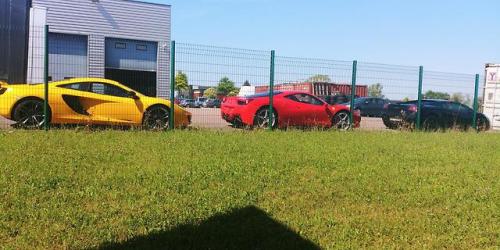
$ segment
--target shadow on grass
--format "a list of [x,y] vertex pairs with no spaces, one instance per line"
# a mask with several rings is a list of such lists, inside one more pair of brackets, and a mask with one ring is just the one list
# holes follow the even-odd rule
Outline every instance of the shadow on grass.
[[104,243],[97,249],[321,249],[315,243],[303,238],[284,225],[271,218],[264,211],[252,206],[240,209],[236,209],[229,213],[216,215],[197,225],[184,224],[167,231],[155,233],[145,236],[137,237],[121,243]]

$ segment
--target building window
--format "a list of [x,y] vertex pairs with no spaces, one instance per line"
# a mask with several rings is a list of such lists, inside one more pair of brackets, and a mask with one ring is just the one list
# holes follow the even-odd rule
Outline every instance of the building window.
[[120,42],[116,42],[115,44],[115,48],[118,49],[126,49],[126,43]]
[[147,45],[141,44],[137,44],[136,46],[136,50],[143,51],[147,51]]

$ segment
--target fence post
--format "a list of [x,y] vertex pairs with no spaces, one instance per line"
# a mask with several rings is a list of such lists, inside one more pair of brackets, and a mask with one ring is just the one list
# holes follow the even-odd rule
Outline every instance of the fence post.
[[356,94],[356,90],[357,72],[357,60],[355,60],[353,61],[352,70],[352,74],[351,91],[350,110],[350,115],[349,119],[350,119],[351,128],[355,127],[354,126],[354,117],[353,112],[354,114],[354,107]]
[[170,100],[171,104],[169,118],[169,130],[174,130],[175,124],[175,72],[175,63],[176,45],[175,40],[171,41],[170,62]]
[[419,69],[419,76],[418,95],[418,105],[417,110],[416,125],[416,129],[419,130],[421,129],[421,117],[422,99],[422,94],[423,76],[424,70],[423,66],[420,66]]
[[269,130],[273,130],[274,114],[273,104],[274,94],[274,90],[275,70],[275,50],[272,50],[271,53],[270,72],[269,94],[269,120],[268,124],[269,126]]
[[44,41],[45,39],[44,50],[44,102],[44,108],[43,106],[44,114],[44,128],[47,132],[49,129],[49,103],[48,105],[49,91],[48,85],[49,79],[49,43],[49,37],[48,39],[49,33],[49,25],[45,25],[44,36],[45,34]]
[[477,119],[478,105],[478,101],[479,83],[479,78],[480,78],[479,74],[476,74],[475,79],[475,88],[473,106],[473,116],[472,127],[475,129],[477,129]]

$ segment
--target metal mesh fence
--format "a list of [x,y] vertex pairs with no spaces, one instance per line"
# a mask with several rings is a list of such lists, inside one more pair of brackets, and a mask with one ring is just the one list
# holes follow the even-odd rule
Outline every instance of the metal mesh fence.
[[419,72],[419,68],[417,67],[371,63],[359,62],[358,65],[358,72],[357,76],[359,84],[363,84],[372,89],[368,95],[375,97],[382,97],[391,100],[401,101],[404,100],[415,100],[418,96]]
[[193,114],[192,126],[202,128],[226,128],[230,124],[222,118],[220,107],[224,98],[240,95],[251,94],[268,91],[270,76],[270,51],[265,51],[219,47],[181,43],[177,43],[176,54],[176,88],[178,104],[186,109]]
[[0,32],[2,35],[0,46],[1,55],[0,74],[0,128],[6,128],[11,125],[35,127],[42,127],[44,124],[44,72],[45,68],[44,64],[45,60],[45,26],[32,26],[28,33],[25,27],[10,27],[0,27]]
[[432,71],[425,71],[423,81],[423,87],[422,91],[425,99],[442,99],[455,101],[466,105],[472,108],[473,106],[475,79],[475,75],[469,74],[464,74],[448,73]]
[[340,61],[321,59],[298,58],[290,57],[276,56],[276,80],[275,89],[280,90],[284,90],[303,91],[324,98],[335,95],[350,95],[351,89],[352,62]]
[[[488,89],[480,89],[478,85],[486,80],[481,76],[477,81],[475,75],[427,71],[420,72],[419,67],[320,59],[288,57],[269,51],[229,48],[185,43],[177,43],[175,54],[170,54],[170,47],[153,42],[114,38],[107,38],[97,41],[89,36],[51,32],[44,27],[31,27],[27,30],[13,27],[0,27],[4,42],[0,50],[6,59],[0,65],[0,112],[1,116],[19,125],[43,127],[45,114],[49,122],[55,126],[79,125],[133,127],[162,130],[169,127],[169,120],[175,116],[175,128],[185,127],[229,129],[238,125],[252,126],[267,123],[278,125],[335,127],[335,109],[348,108],[344,110],[351,115],[358,110],[361,117],[361,128],[384,129],[391,126],[383,118],[401,120],[404,112],[413,112],[418,116],[412,120],[418,126],[429,120],[426,113],[428,99],[439,99],[460,104],[469,112],[463,120],[473,126],[476,108],[482,111],[483,91],[494,97]],[[173,96],[177,105],[172,116],[172,105],[167,98],[172,79],[174,84]],[[26,44],[17,43],[9,36],[26,36]],[[252,105],[257,107],[235,115],[233,110]],[[284,91],[301,92],[304,96],[280,96]],[[336,107],[332,109],[317,106],[326,104]],[[300,106],[306,110],[300,112],[292,108]],[[397,112],[391,115],[389,110],[394,106]],[[421,102],[417,102],[419,98],[419,87],[421,87]],[[2,127],[9,123],[2,118]],[[254,101],[260,98],[266,100],[261,103]],[[172,66],[168,58],[176,60]],[[275,94],[270,98],[271,89]]]

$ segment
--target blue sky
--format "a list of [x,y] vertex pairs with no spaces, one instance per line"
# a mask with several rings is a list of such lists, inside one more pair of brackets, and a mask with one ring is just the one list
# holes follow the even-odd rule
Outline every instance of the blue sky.
[[327,1],[311,0],[307,1],[283,0],[146,0],[152,2],[172,4],[172,37],[179,42],[184,42],[243,48],[268,50],[275,49],[279,55],[347,60],[356,59],[360,61],[407,65],[424,65],[426,69],[441,71],[469,73],[483,73],[485,62],[500,63],[500,0],[335,0]]

